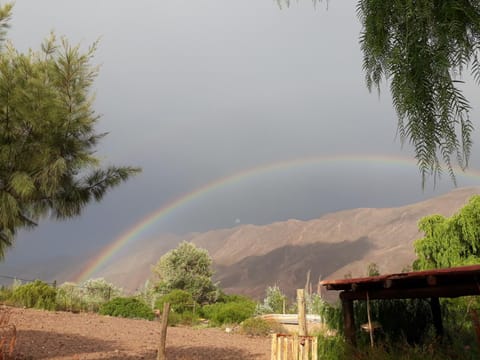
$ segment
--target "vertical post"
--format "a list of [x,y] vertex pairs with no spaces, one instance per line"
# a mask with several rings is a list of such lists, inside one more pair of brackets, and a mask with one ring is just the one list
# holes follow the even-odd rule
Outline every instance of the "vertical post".
[[342,299],[342,308],[344,324],[344,330],[346,339],[350,344],[354,346],[356,345],[355,330],[355,326],[353,306],[353,300],[347,299]]
[[436,335],[440,337],[443,336],[444,331],[443,326],[441,314],[441,310],[439,301],[438,297],[432,297],[430,303],[430,305],[432,313],[433,324],[436,330]]
[[370,341],[372,349],[374,347],[374,343],[373,328],[371,320],[370,307],[369,294],[367,290],[366,294],[367,310],[368,327],[369,329]]
[[293,360],[299,360],[299,339],[298,334],[294,334],[293,341]]
[[163,306],[162,318],[161,323],[161,327],[160,340],[158,349],[157,360],[166,360],[166,337],[167,333],[168,317],[170,309],[170,304],[166,301]]
[[316,335],[313,339],[312,348],[312,355],[311,359],[314,360],[318,360],[318,338]]
[[300,336],[306,336],[308,335],[306,319],[305,298],[305,290],[303,289],[297,289],[297,294],[298,316],[298,325],[299,329],[298,331]]
[[276,360],[277,358],[277,335],[275,332],[273,335],[272,333],[272,337],[271,354],[271,360]]
[[287,355],[289,355],[288,353],[290,341],[289,337],[285,336],[283,338],[283,350],[282,348],[283,355],[282,360],[287,360],[292,359]]

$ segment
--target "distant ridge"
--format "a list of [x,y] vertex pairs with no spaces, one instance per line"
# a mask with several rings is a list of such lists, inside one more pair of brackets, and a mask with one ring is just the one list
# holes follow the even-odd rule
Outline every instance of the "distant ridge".
[[[376,263],[382,273],[399,272],[414,261],[413,242],[423,235],[418,232],[417,223],[422,217],[433,214],[450,216],[465,204],[472,195],[480,193],[480,187],[458,188],[438,197],[409,205],[392,208],[361,208],[330,213],[310,221],[290,220],[264,225],[241,225],[228,229],[214,230],[202,233],[193,233],[182,236],[167,234],[137,241],[125,254],[99,272],[95,277],[103,277],[130,292],[142,287],[151,276],[151,268],[161,256],[184,240],[194,242],[197,246],[207,249],[214,260],[215,278],[227,292],[244,294],[259,298],[263,297],[267,286],[276,284],[293,299],[296,288],[305,286],[307,271],[311,272],[311,279],[314,289],[319,278],[342,278],[346,275],[365,276],[368,264]],[[72,280],[86,264],[86,259],[66,258],[33,264],[28,268],[17,269],[12,267],[12,275],[31,278],[32,274],[47,281],[56,280],[58,284]]]
[[198,246],[208,250],[214,261],[216,271],[215,278],[227,292],[243,293],[260,298],[268,285],[278,284],[288,295],[293,296],[295,289],[304,286],[307,272],[311,270],[311,279],[315,287],[319,278],[342,278],[347,274],[354,276],[364,276],[369,263],[376,263],[382,273],[397,272],[410,265],[414,259],[413,242],[421,236],[417,227],[417,222],[426,215],[435,214],[450,216],[466,203],[472,195],[480,193],[480,187],[472,187],[458,189],[428,200],[405,206],[393,208],[363,208],[330,213],[316,219],[307,221],[291,220],[259,226],[255,225],[241,225],[228,229],[213,230],[203,233],[193,233],[185,236],[167,235],[138,241],[125,255],[104,269],[99,275],[131,291],[141,287],[151,274],[151,268],[165,252],[175,247],[182,240],[192,241]]

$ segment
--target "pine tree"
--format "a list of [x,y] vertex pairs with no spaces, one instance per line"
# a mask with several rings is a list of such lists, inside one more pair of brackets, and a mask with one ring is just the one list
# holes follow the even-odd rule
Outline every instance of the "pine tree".
[[132,167],[100,167],[99,159],[94,156],[95,147],[105,134],[95,133],[95,126],[99,119],[93,109],[93,99],[91,89],[99,69],[91,64],[97,43],[84,52],[77,46],[72,46],[66,39],[56,40],[54,33],[43,43],[39,51],[18,52],[5,38],[12,7],[11,3],[0,7],[0,126],[0,257],[4,256],[5,251],[12,243],[17,229],[35,226],[40,218],[46,216],[61,219],[79,215],[84,207],[93,200],[100,201],[107,190],[117,185],[140,170]]

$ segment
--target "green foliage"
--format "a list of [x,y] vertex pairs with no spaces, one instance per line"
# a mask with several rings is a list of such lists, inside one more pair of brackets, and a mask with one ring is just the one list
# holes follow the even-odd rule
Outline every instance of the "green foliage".
[[330,336],[318,335],[318,358],[324,360],[331,360],[352,359],[354,358],[350,352],[349,353],[349,348],[343,336],[339,335],[334,336]]
[[341,336],[327,337],[320,336],[318,343],[318,358],[329,360],[347,360],[351,359],[366,360],[443,360],[460,359],[471,360],[478,359],[478,352],[470,347],[461,345],[463,342],[444,343],[432,337],[425,345],[412,346],[404,341],[390,342],[376,341],[375,346],[372,348],[369,343],[362,343],[358,344],[357,348],[353,348],[347,344]]
[[327,327],[329,329],[339,330],[343,329],[343,320],[342,313],[341,309],[337,306],[330,304],[324,300],[317,294],[312,294],[307,303],[307,309],[309,313],[314,314],[320,315],[323,322]]
[[59,286],[57,289],[56,301],[58,310],[68,311],[75,312],[79,312],[88,308],[87,302],[83,298],[81,288],[76,284],[72,282],[66,282]]
[[375,276],[379,276],[380,275],[380,271],[378,265],[375,263],[369,263],[367,269],[367,276],[371,277]]
[[13,290],[11,287],[7,287],[2,285],[0,289],[0,302],[9,304],[11,301]]
[[61,219],[79,215],[89,202],[101,200],[106,192],[140,170],[130,167],[100,167],[99,158],[94,156],[96,146],[105,134],[96,133],[94,128],[99,119],[93,109],[93,97],[91,89],[99,69],[91,64],[96,47],[96,43],[83,53],[79,47],[70,45],[65,38],[58,42],[53,34],[43,43],[39,51],[31,50],[24,54],[17,51],[11,43],[4,43],[4,38],[12,6],[8,4],[0,7],[0,66],[0,258],[4,255],[5,249],[11,246],[17,229],[35,226],[39,218],[46,216]]
[[241,323],[241,329],[243,333],[248,335],[255,336],[266,336],[272,333],[286,333],[286,330],[278,322],[266,320],[259,317],[253,317],[245,320]]
[[54,310],[56,306],[55,300],[56,298],[56,290],[52,287],[46,283],[39,280],[34,281],[34,282],[18,286],[13,290],[11,300],[18,306],[23,306],[29,308],[37,308],[41,309]]
[[409,1],[358,0],[357,12],[363,27],[360,38],[361,47],[364,55],[363,66],[366,73],[366,80],[369,90],[375,85],[379,91],[382,79],[391,79],[390,85],[393,101],[398,117],[398,132],[403,143],[407,140],[413,145],[424,184],[426,176],[433,173],[435,177],[441,173],[441,166],[439,158],[443,160],[453,180],[455,180],[452,162],[456,159],[461,167],[467,167],[471,148],[471,135],[473,125],[469,118],[470,105],[458,86],[460,77],[466,68],[470,68],[476,81],[480,83],[480,3],[476,1],[453,0],[445,1],[429,0]]
[[478,264],[480,260],[480,196],[476,195],[471,198],[468,203],[457,213],[450,218],[446,218],[440,215],[433,215],[425,217],[419,221],[419,229],[424,232],[425,236],[414,243],[417,259],[413,265],[415,270],[449,267],[463,265]]
[[170,251],[161,257],[158,263],[154,266],[153,271],[155,275],[160,279],[157,287],[162,294],[166,294],[175,289],[179,289],[189,292],[197,303],[210,303],[216,300],[217,294],[217,289],[212,280],[213,272],[211,268],[212,264],[211,258],[206,250],[197,248],[193,243],[186,242],[182,242],[177,248]]
[[212,325],[233,324],[240,323],[254,314],[256,306],[255,302],[249,299],[241,299],[230,302],[222,303],[220,302],[213,304],[203,306],[200,313],[207,319],[209,319]]
[[153,309],[157,300],[161,296],[157,291],[155,287],[151,281],[147,280],[144,284],[143,287],[138,290],[135,294],[135,296],[148,305]]
[[161,297],[157,300],[155,304],[155,308],[162,311],[164,303],[170,303],[170,309],[178,314],[182,314],[186,312],[193,312],[196,305],[191,294],[185,290],[176,289]]
[[131,297],[119,297],[101,305],[99,310],[100,314],[105,315],[128,318],[141,318],[150,320],[154,320],[154,315],[150,307],[138,299]]
[[187,311],[182,313],[170,312],[169,314],[168,321],[168,325],[171,326],[181,325],[190,326],[194,325],[198,323],[199,318],[197,314],[190,311]]
[[81,299],[86,303],[88,310],[93,311],[98,311],[101,305],[109,301],[114,298],[121,296],[123,290],[108,282],[103,278],[98,278],[96,279],[89,279],[79,286]]
[[[383,336],[390,341],[406,341],[412,344],[420,344],[425,342],[426,337],[433,332],[431,308],[428,301],[424,299],[406,299],[398,300],[376,300],[370,301],[370,308],[371,320],[381,323]],[[368,322],[366,301],[355,302],[355,319],[358,324],[363,324]],[[367,342],[368,333],[359,333],[359,337],[363,335]]]
[[288,300],[286,296],[277,285],[272,286],[268,286],[266,290],[266,295],[263,301],[263,303],[258,305],[256,309],[256,314],[264,314],[275,313],[279,314],[283,313],[284,309],[284,304],[286,309],[288,304]]

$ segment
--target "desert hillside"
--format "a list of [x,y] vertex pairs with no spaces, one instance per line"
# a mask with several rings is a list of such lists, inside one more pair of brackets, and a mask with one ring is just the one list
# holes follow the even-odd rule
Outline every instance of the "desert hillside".
[[259,298],[263,295],[265,287],[276,283],[291,296],[295,289],[305,283],[307,271],[311,271],[311,279],[315,284],[319,278],[342,278],[347,274],[354,276],[365,275],[367,264],[375,262],[383,273],[400,271],[414,260],[413,241],[420,237],[417,227],[418,220],[424,216],[435,213],[450,216],[466,203],[472,195],[480,192],[480,188],[462,188],[429,200],[396,208],[364,208],[331,213],[310,221],[291,220],[261,226],[249,225],[242,225],[229,229],[215,230],[203,233],[196,233],[181,237],[172,235],[139,241],[130,249],[129,253],[110,265],[99,275],[130,290],[140,287],[151,274],[151,266],[167,251],[183,240],[193,241],[197,246],[207,249],[213,258],[216,270],[215,278],[226,291],[248,294]]

